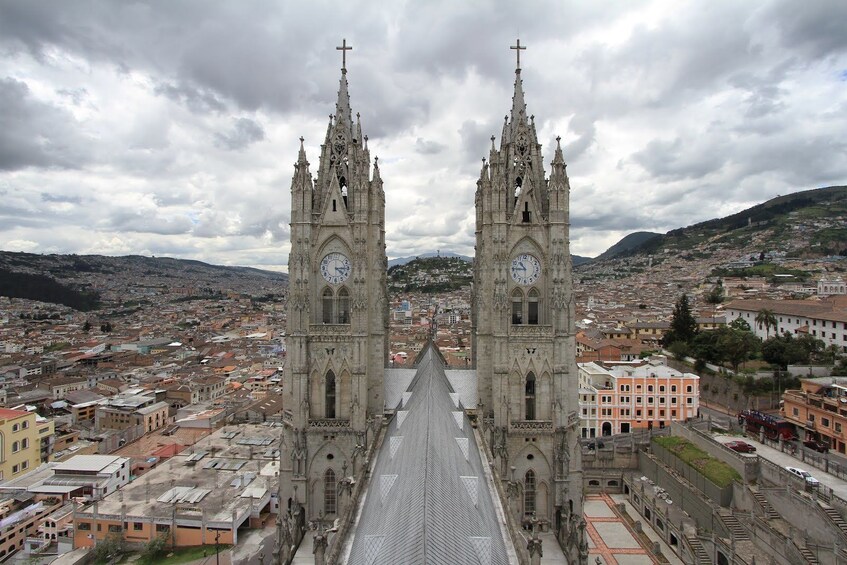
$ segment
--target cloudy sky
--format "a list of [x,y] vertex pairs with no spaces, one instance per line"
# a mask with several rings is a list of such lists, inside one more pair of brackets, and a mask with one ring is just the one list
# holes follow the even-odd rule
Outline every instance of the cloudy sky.
[[387,195],[387,241],[389,258],[441,249],[473,255],[473,196],[480,163],[512,102],[516,38],[529,47],[520,57],[528,111],[534,115],[548,168],[557,134],[562,136],[571,184],[572,253],[593,257],[633,230],[663,231],[735,212],[776,195],[847,182],[847,4],[844,0],[770,1],[522,1],[169,1],[151,2],[0,0],[0,250],[48,253],[159,255],[284,270],[287,261],[290,181],[302,134],[311,163],[316,164],[338,86],[342,37],[353,47],[347,62],[353,112],[360,112],[372,155],[378,155]]

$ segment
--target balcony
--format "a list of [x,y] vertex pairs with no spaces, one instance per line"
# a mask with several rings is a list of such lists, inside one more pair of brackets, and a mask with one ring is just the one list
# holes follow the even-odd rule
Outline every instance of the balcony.
[[552,421],[548,420],[519,420],[515,421],[512,421],[510,427],[512,432],[521,433],[532,434],[549,432],[553,431]]
[[310,324],[310,334],[313,336],[344,336],[346,337],[351,335],[351,324]]
[[328,431],[350,431],[350,419],[309,419],[309,428]]
[[541,338],[548,338],[553,336],[553,329],[551,325],[540,325],[516,324],[509,326],[509,332],[510,336],[518,339],[535,340]]

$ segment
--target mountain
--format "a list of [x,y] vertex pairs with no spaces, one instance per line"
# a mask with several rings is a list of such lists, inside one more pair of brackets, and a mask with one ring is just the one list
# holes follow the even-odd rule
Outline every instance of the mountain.
[[460,256],[454,256],[419,257],[413,259],[406,263],[394,265],[388,269],[388,288],[390,293],[397,292],[417,292],[430,293],[447,292],[470,286],[473,279],[473,263]]
[[618,255],[624,254],[637,249],[649,241],[656,237],[662,237],[662,234],[658,233],[641,231],[629,234],[613,245],[595,259],[594,260],[600,261],[610,259]]
[[263,296],[277,294],[286,286],[288,278],[286,274],[247,267],[236,267],[212,265],[198,261],[159,257],[130,256],[116,257],[93,255],[46,255],[0,251],[0,295],[62,304],[80,310],[88,310],[102,306],[114,305],[133,297],[155,295],[159,293],[176,291],[186,296],[197,295],[220,295],[231,292],[253,296]]
[[[421,258],[442,257],[454,257],[472,263],[474,258],[449,252],[443,252],[435,253],[429,252],[417,256],[399,257],[388,261],[388,265],[389,269],[394,266],[400,265],[404,265],[415,259]],[[572,255],[572,261],[574,266],[586,263],[593,260],[591,258],[574,255]]]
[[591,262],[593,260],[592,258],[575,255],[571,255],[572,263],[573,266],[576,266]]
[[392,267],[399,265],[404,265],[416,259],[422,258],[445,257],[455,257],[467,262],[473,262],[473,258],[447,251],[448,252],[435,252],[437,253],[430,252],[415,256],[402,257],[390,259],[387,264],[389,269]]
[[732,215],[702,222],[648,238],[624,251],[615,251],[614,247],[590,263],[574,270],[580,280],[620,280],[647,276],[651,280],[675,281],[680,284],[712,277],[765,277],[773,281],[806,281],[814,279],[813,274],[844,270],[847,265],[847,186],[835,186],[794,193],[772,199]]
[[684,255],[694,253],[700,258],[707,258],[711,252],[722,250],[736,250],[745,253],[775,251],[796,258],[812,258],[833,255],[847,256],[847,186],[834,186],[798,192],[777,197],[732,215],[702,222],[683,228],[672,230],[663,235],[654,235],[622,251],[614,249],[636,234],[631,234],[599,256],[597,261],[632,255],[641,255],[677,253]]

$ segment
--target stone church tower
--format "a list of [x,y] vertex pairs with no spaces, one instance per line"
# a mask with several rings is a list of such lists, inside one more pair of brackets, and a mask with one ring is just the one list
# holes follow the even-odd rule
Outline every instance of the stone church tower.
[[288,510],[302,522],[322,517],[329,523],[346,511],[345,487],[363,468],[366,453],[383,412],[383,382],[387,353],[387,305],[385,234],[385,197],[376,158],[371,169],[370,152],[357,115],[354,123],[347,88],[346,41],[341,49],[344,56],[335,114],[330,117],[325,140],[322,146],[317,176],[313,180],[302,142],[291,185],[291,249],[289,257],[289,296],[287,320],[287,362],[284,381],[286,421],[282,439],[279,498],[282,514]]
[[495,458],[498,474],[508,495],[508,506],[515,520],[526,523],[534,516],[554,528],[571,562],[580,564],[587,557],[582,516],[583,491],[581,458],[577,435],[578,413],[578,375],[575,360],[574,303],[569,245],[569,179],[558,138],[550,176],[546,179],[533,116],[527,116],[521,77],[520,51],[526,47],[516,46],[518,57],[511,112],[505,118],[498,150],[493,135],[489,159],[483,163],[476,193],[476,251],[473,300],[474,350],[481,410],[485,419],[486,439]]

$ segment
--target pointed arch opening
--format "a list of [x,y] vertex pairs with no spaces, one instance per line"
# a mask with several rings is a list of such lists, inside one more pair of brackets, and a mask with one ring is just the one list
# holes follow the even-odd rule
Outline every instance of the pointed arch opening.
[[322,320],[324,324],[329,324],[333,323],[333,308],[334,298],[332,290],[328,287],[323,290],[321,302],[322,306]]
[[325,392],[325,418],[336,418],[336,378],[334,373],[330,370],[326,375]]
[[337,514],[337,491],[336,476],[333,468],[328,468],[324,475],[323,493],[324,497],[324,516]]
[[521,290],[516,287],[511,294],[512,308],[512,325],[518,325],[523,324],[523,294]]
[[525,389],[525,420],[536,420],[536,378],[533,372],[531,372],[526,376]]
[[338,292],[338,299],[337,303],[338,319],[339,324],[350,324],[350,303],[349,292],[346,287],[342,287]]
[[537,289],[533,288],[529,291],[527,300],[528,302],[528,308],[527,323],[531,325],[537,325],[541,322],[539,321],[540,309],[540,295]]
[[524,516],[532,516],[536,511],[536,477],[534,471],[530,469],[526,473],[524,479]]

